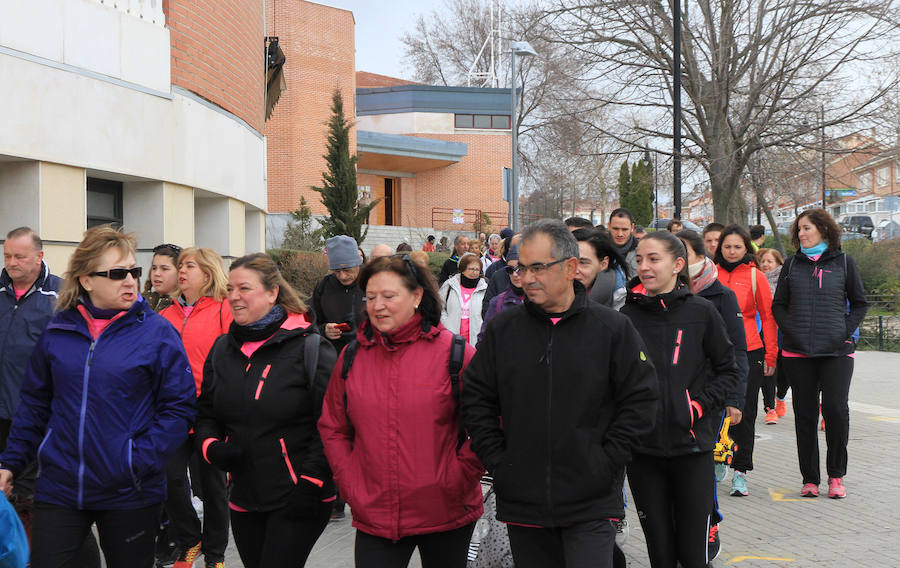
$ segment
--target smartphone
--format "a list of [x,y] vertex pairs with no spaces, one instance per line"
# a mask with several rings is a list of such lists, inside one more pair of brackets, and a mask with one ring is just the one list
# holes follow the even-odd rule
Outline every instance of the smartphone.
[[336,324],[336,328],[340,331],[343,332],[347,332],[351,331],[352,328],[350,324],[346,323],[338,323],[340,324]]

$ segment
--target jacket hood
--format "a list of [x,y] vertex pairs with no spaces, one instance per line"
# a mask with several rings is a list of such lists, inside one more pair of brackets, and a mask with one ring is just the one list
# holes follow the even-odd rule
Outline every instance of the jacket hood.
[[652,311],[666,311],[677,304],[682,303],[689,297],[693,295],[690,291],[688,287],[681,282],[677,283],[675,289],[670,292],[653,296],[649,296],[637,276],[629,282],[626,303],[630,304],[634,304],[644,309]]
[[362,346],[369,347],[379,345],[390,351],[398,349],[400,345],[411,343],[423,338],[431,340],[438,336],[443,328],[441,324],[434,326],[423,324],[421,314],[415,313],[409,321],[392,332],[382,332],[375,329],[370,320],[366,319],[357,330],[357,339]]
[[[579,313],[587,307],[589,298],[586,288],[578,280],[573,280],[573,285],[575,293],[575,298],[568,310],[559,316],[562,321]],[[524,296],[524,303],[528,312],[537,318],[549,321],[552,315],[550,314],[529,300],[526,293]],[[552,317],[558,317],[555,313]]]

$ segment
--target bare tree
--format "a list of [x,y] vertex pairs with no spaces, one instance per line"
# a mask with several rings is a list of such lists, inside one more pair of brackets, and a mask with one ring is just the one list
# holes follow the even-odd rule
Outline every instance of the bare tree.
[[[682,0],[682,122],[685,158],[698,161],[709,176],[716,219],[732,222],[745,220],[748,207],[739,191],[744,171],[753,155],[765,148],[802,144],[818,129],[868,119],[884,94],[897,84],[897,73],[884,74],[878,82],[867,71],[883,59],[896,30],[894,0],[833,0],[818,2],[803,0]],[[627,142],[641,136],[671,138],[672,108],[672,53],[673,23],[670,4],[654,0],[612,0],[603,2],[556,0],[546,14],[548,39],[570,47],[573,58],[582,63],[582,79],[605,85],[599,103],[616,105],[622,118],[607,133]],[[810,101],[824,101],[822,110]],[[815,120],[818,110],[826,119]]]

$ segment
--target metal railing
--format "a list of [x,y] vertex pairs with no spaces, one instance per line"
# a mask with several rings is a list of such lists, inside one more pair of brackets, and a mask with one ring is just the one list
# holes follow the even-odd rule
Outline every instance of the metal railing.
[[858,346],[859,350],[874,350],[883,351],[900,352],[900,316],[872,315],[874,316],[867,316],[860,327],[860,336]]

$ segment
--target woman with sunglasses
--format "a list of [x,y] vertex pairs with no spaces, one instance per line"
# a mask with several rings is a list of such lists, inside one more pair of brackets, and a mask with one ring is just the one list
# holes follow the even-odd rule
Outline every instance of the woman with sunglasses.
[[488,284],[482,277],[482,265],[478,255],[471,253],[465,253],[460,258],[458,264],[459,272],[446,280],[440,288],[439,295],[443,302],[443,308],[441,312],[441,322],[450,332],[461,334],[473,347],[477,342],[477,338],[482,326],[482,305]]
[[184,349],[174,329],[151,310],[138,291],[142,269],[135,264],[135,236],[104,226],[90,229],[71,256],[55,314],[35,348],[21,391],[21,403],[14,418],[7,448],[0,457],[0,489],[8,494],[18,475],[35,459],[39,465],[32,530],[31,567],[52,568],[72,565],[95,522],[107,565],[112,568],[151,567],[154,563],[155,539],[161,505],[166,495],[165,466],[174,449],[184,441],[195,416],[195,393]]
[[[203,520],[202,524],[192,504],[191,497],[192,485],[188,482],[187,469],[194,452],[193,435],[176,452],[168,468],[169,493],[166,504],[171,536],[179,550],[179,557],[173,568],[189,568],[202,551],[207,568],[220,568],[224,566],[224,556],[228,541],[228,511],[225,473],[202,460],[195,460],[196,469],[192,469],[193,492],[203,501]],[[220,335],[227,333],[233,317],[226,298],[227,284],[222,258],[210,248],[189,248],[182,251],[178,259],[178,279],[180,294],[175,303],[162,311],[161,315],[172,323],[181,336],[195,381],[196,395],[200,397],[203,378],[203,367],[212,345]]]
[[158,313],[173,304],[178,287],[176,266],[178,257],[182,250],[179,246],[171,244],[162,244],[153,248],[153,255],[149,278],[146,281],[142,295],[153,310]]
[[[355,559],[357,568],[390,568],[407,566],[414,550],[418,547],[424,568],[464,568],[472,529],[483,511],[480,481],[483,470],[468,441],[460,445],[459,401],[454,397],[449,365],[453,335],[440,324],[441,302],[432,278],[407,257],[382,257],[364,266],[358,280],[365,293],[366,318],[357,331],[356,342],[345,347],[332,372],[318,429],[338,488],[351,507],[356,534]],[[474,353],[474,348],[465,344],[460,375]]]

